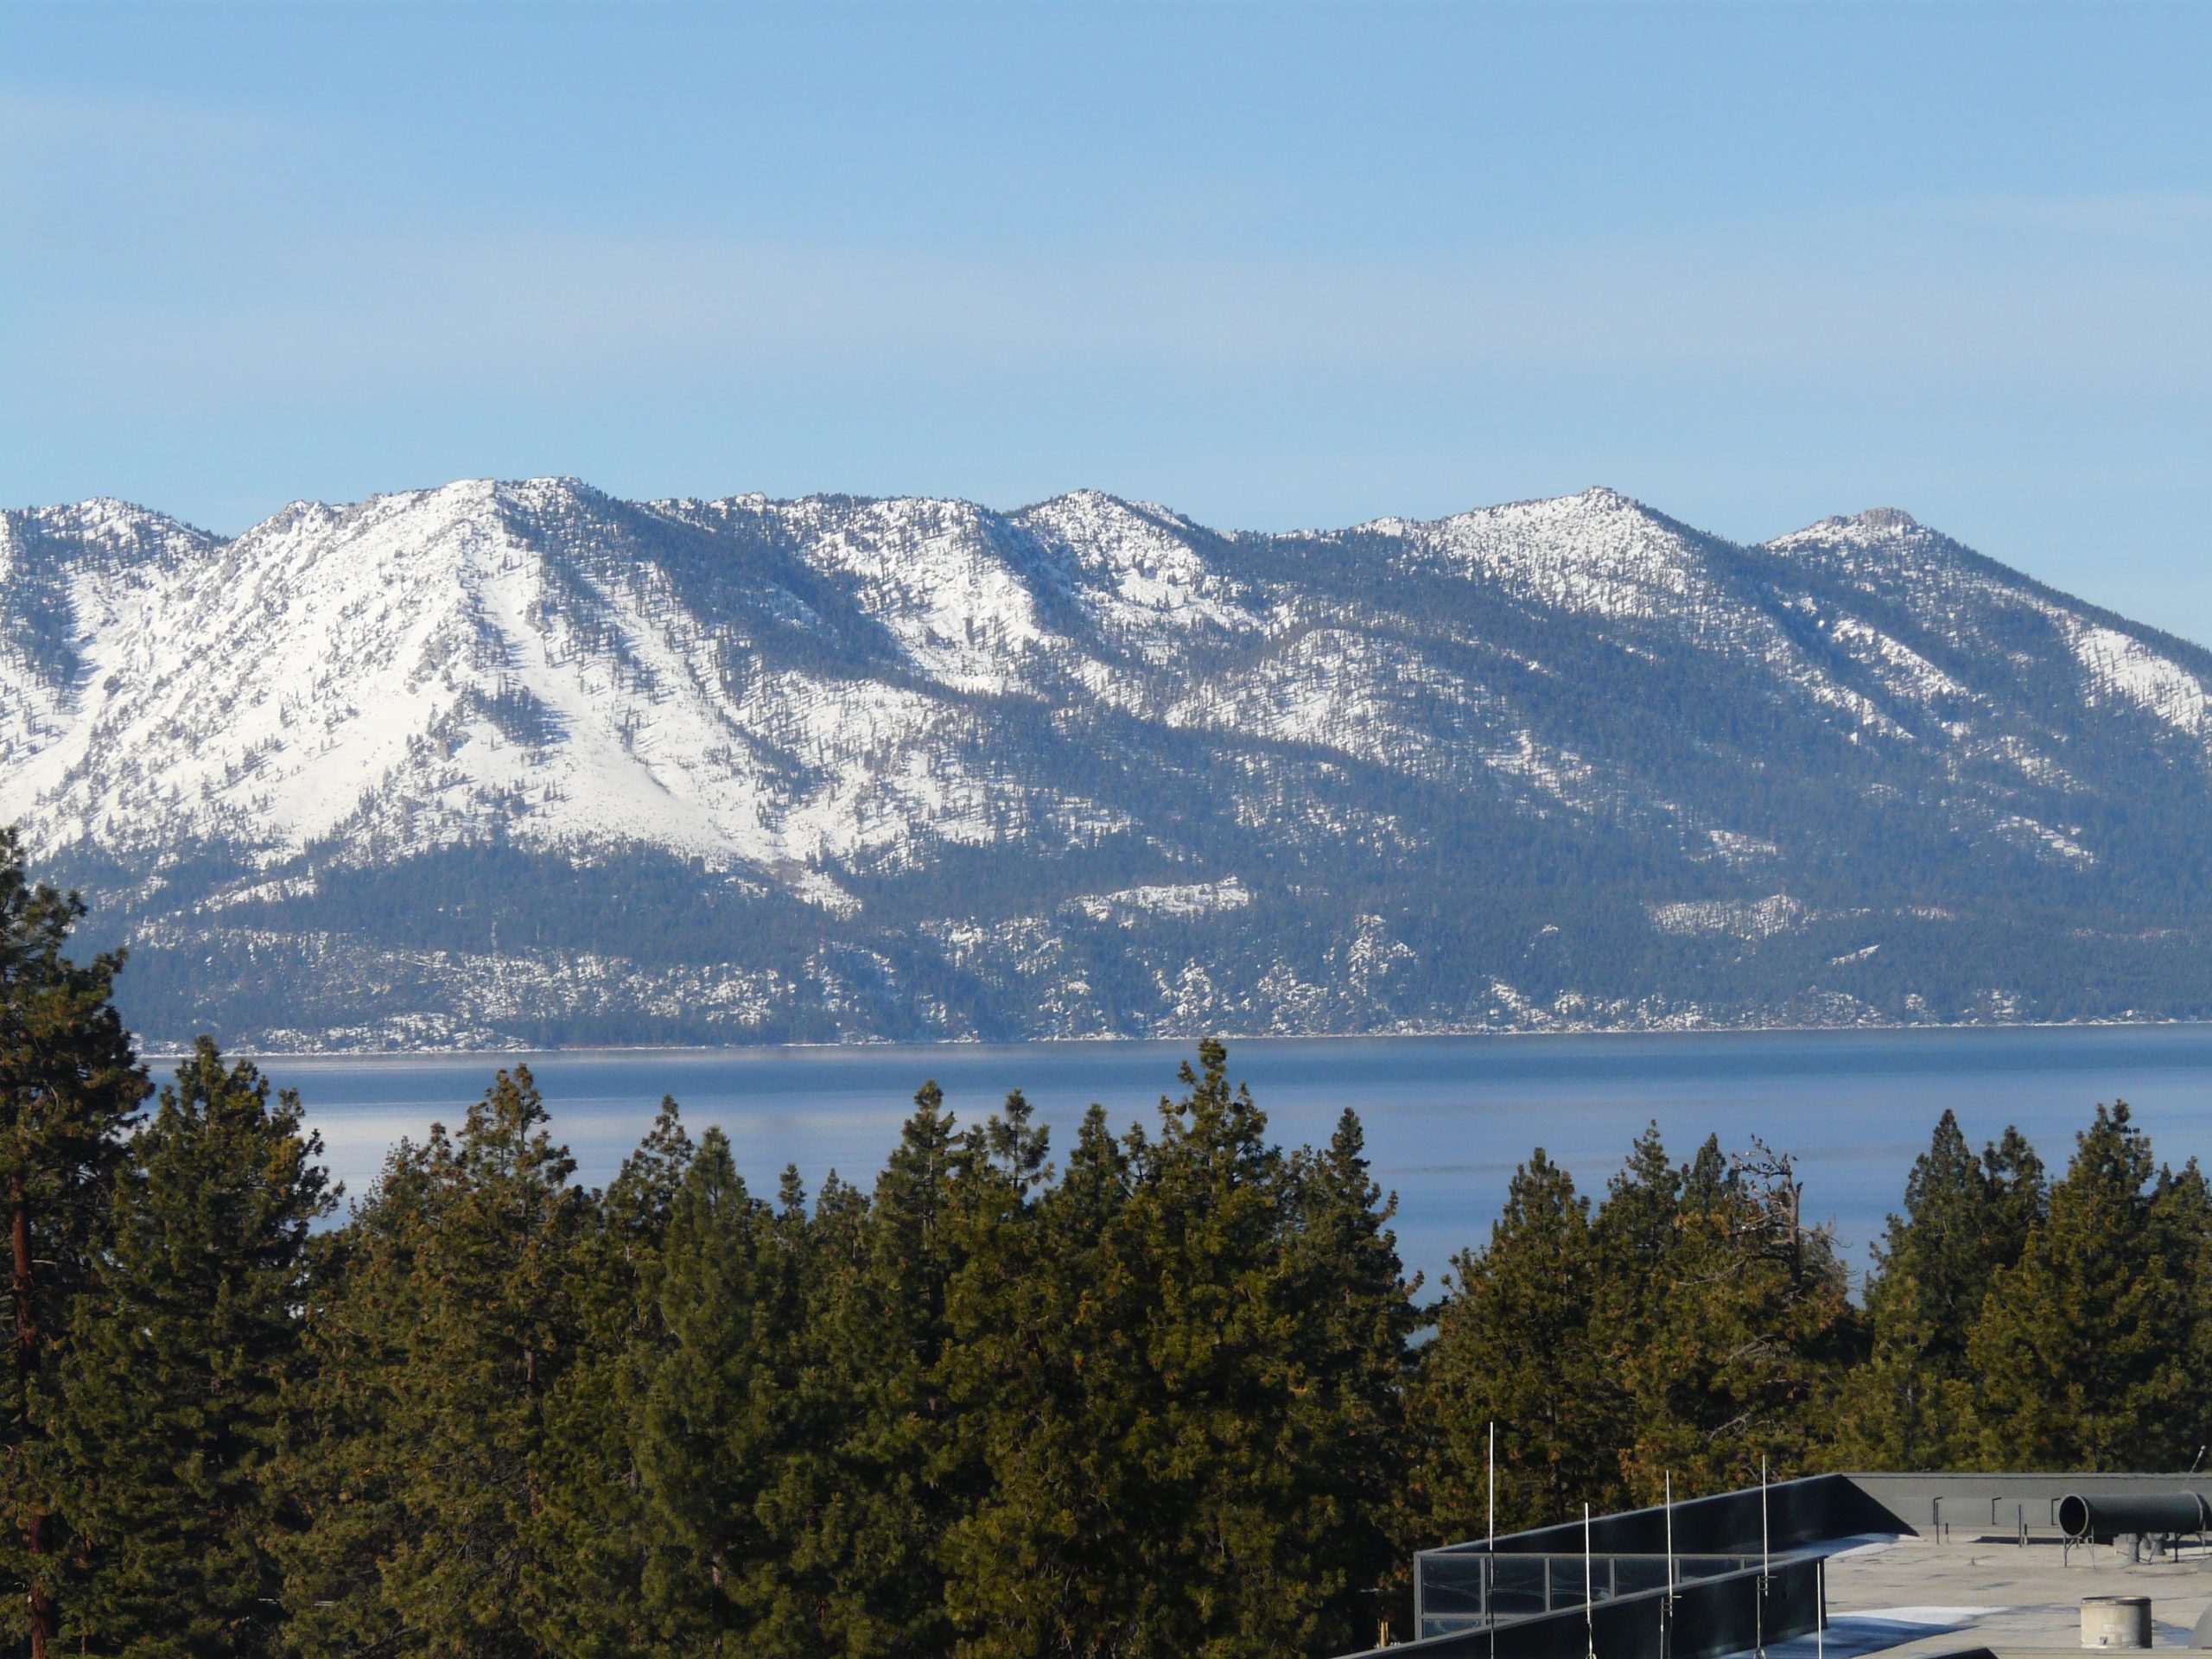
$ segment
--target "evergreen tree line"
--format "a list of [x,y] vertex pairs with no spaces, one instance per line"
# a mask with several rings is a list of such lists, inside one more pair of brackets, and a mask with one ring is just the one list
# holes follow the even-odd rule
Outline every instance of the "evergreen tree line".
[[2212,1349],[2212,1203],[2198,1166],[2163,1166],[2124,1103],[2099,1107],[2057,1180],[2016,1128],[1975,1154],[1948,1110],[1908,1176],[1902,1211],[1891,1217],[1857,1304],[1830,1231],[1807,1224],[1793,1162],[1758,1144],[1730,1157],[1710,1138],[1687,1163],[1672,1163],[1655,1127],[1641,1136],[1596,1205],[1540,1151],[1518,1169],[1487,1248],[1461,1254],[1414,1369],[1415,1475],[1429,1531],[1471,1536],[1484,1525],[1484,1432],[1499,1422],[1501,1525],[1524,1526],[1567,1517],[1586,1499],[1603,1510],[1659,1501],[1669,1473],[1676,1496],[1741,1487],[1761,1475],[1855,1470],[2174,1469],[2193,1466],[2212,1439],[2212,1397],[2191,1384]]
[[1240,1659],[1338,1653],[1404,1630],[1409,1550],[1482,1530],[1486,1426],[1499,1424],[1501,1527],[1655,1497],[1669,1473],[1680,1496],[1827,1467],[2181,1466],[2212,1433],[2188,1379],[2212,1338],[2212,1207],[2196,1168],[2160,1168],[2123,1105],[2101,1109],[2056,1181],[2015,1132],[1975,1155],[1946,1115],[1856,1304],[1832,1236],[1808,1223],[1789,1159],[1708,1142],[1681,1163],[1648,1131],[1595,1205],[1539,1150],[1520,1169],[1486,1247],[1461,1253],[1433,1306],[1403,1272],[1351,1113],[1325,1148],[1285,1151],[1210,1041],[1151,1126],[1116,1129],[1094,1107],[1058,1161],[1022,1096],[964,1128],[926,1085],[874,1185],[749,1192],[719,1130],[691,1135],[672,1102],[605,1189],[580,1186],[526,1070],[503,1071],[458,1126],[400,1146],[342,1219],[297,1099],[202,1040],[155,1097],[111,1001],[118,958],[67,954],[79,906],[0,856],[0,1185],[10,1209],[14,1342],[0,1462],[0,1617],[19,1651],[125,1656],[760,1656],[763,1659]]

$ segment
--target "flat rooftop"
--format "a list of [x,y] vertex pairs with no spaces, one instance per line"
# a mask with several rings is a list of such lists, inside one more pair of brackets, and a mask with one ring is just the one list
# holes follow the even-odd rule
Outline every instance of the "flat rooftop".
[[2126,1547],[2067,1545],[2047,1532],[2022,1542],[2013,1535],[1964,1536],[1955,1532],[1948,1542],[1912,1536],[1839,1544],[1827,1554],[1826,1592],[1830,1625],[1819,1644],[1809,1635],[1769,1645],[1772,1659],[1848,1659],[1875,1653],[1905,1659],[1987,1647],[2001,1658],[2081,1653],[2081,1601],[2093,1596],[2144,1596],[2151,1599],[2154,1647],[2186,1649],[2196,1619],[2212,1605],[2212,1550],[2189,1544],[2171,1560],[2131,1563]]
[[[2196,1624],[2212,1605],[2212,1472],[1869,1472],[1815,1475],[1417,1552],[1414,1563],[1417,1632],[1432,1659],[1582,1659],[1593,1647],[1599,1659],[1738,1659],[1765,1634],[1773,1659],[1924,1659],[1986,1650],[2003,1659],[2082,1654],[2082,1603],[2089,1598],[2144,1597],[2151,1603],[2153,1647],[2188,1649]],[[1830,1621],[1824,1633],[1814,1630],[1823,1604]]]

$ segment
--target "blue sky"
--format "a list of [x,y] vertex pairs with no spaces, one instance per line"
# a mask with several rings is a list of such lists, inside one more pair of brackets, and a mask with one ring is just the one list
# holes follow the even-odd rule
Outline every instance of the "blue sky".
[[0,501],[18,505],[115,493],[234,531],[298,495],[336,499],[467,475],[574,473],[624,495],[932,492],[1012,506],[1079,485],[1162,501],[1223,526],[1332,524],[1612,485],[1701,526],[1750,540],[1872,504],[1896,505],[2051,582],[2204,642],[2212,632],[2212,8],[1811,5],[577,5],[0,3]]

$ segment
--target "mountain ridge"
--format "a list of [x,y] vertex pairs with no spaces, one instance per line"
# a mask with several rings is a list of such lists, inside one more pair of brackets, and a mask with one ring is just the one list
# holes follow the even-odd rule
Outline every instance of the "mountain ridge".
[[0,822],[20,821],[40,862],[86,887],[105,938],[133,947],[128,1006],[149,1035],[277,1046],[1179,1034],[1201,1028],[1336,1032],[2197,1017],[2212,1011],[2202,950],[2212,868],[2198,833],[2212,785],[2212,652],[2059,593],[1886,507],[1830,518],[1758,545],[1729,543],[1611,489],[1331,531],[1216,531],[1161,505],[1076,490],[1006,513],[958,499],[735,496],[629,503],[573,479],[468,480],[336,505],[296,501],[232,538],[109,499],[0,513]]

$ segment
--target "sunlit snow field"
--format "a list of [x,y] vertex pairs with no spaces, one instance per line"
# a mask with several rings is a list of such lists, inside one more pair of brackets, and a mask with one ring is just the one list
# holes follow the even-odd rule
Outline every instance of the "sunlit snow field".
[[[1276,1136],[1288,1145],[1325,1139],[1345,1105],[1359,1109],[1378,1180],[1400,1194],[1402,1253],[1434,1283],[1453,1251],[1485,1236],[1516,1163],[1540,1144],[1596,1193],[1646,1121],[1656,1118],[1679,1157],[1710,1131],[1733,1149],[1755,1135],[1800,1158],[1809,1217],[1833,1220],[1859,1267],[1942,1109],[1954,1109],[1975,1144],[2018,1122],[2056,1171],[2097,1102],[2126,1098],[2164,1158],[2212,1157],[2212,1026],[1945,1032],[1268,1040],[1231,1043],[1232,1074],[1250,1083]],[[645,1128],[663,1093],[677,1097],[693,1129],[718,1123],[730,1135],[747,1178],[768,1192],[782,1166],[796,1162],[812,1190],[830,1168],[866,1182],[882,1163],[917,1085],[934,1077],[963,1122],[988,1112],[1012,1087],[1023,1088],[1064,1147],[1087,1103],[1103,1102],[1120,1124],[1152,1115],[1190,1046],[1173,1042],[563,1053],[528,1058],[585,1180],[604,1181]],[[365,1191],[392,1141],[458,1117],[509,1055],[429,1057],[270,1058],[265,1067],[280,1084],[298,1088],[350,1192]]]

